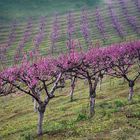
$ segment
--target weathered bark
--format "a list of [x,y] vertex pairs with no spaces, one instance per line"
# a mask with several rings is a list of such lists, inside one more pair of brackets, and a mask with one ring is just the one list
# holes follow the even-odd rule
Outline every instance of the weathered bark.
[[132,101],[132,99],[134,92],[133,87],[129,87],[129,92],[128,101]]
[[[37,112],[38,110],[38,104],[36,100],[36,98],[35,100],[32,96],[32,101],[34,105],[34,112]],[[40,100],[40,93],[39,89],[35,89],[35,91],[39,100]]]
[[45,106],[42,102],[40,105],[39,103],[38,112],[38,124],[37,133],[38,135],[42,135],[43,131],[42,125],[43,123],[44,113],[46,109],[46,104]]
[[37,102],[32,96],[32,101],[34,105],[34,112],[37,112],[38,110]]
[[34,99],[33,103],[34,101],[34,112],[37,112],[38,104],[36,100]]
[[95,77],[94,84],[93,86],[91,79],[88,79],[89,85],[90,101],[90,117],[93,117],[95,113],[95,103],[96,93],[96,89],[98,81],[98,77],[97,80]]
[[54,93],[57,88],[58,83],[62,75],[62,74],[61,72],[58,76],[58,77],[55,82],[53,86],[50,91],[49,95],[49,97],[47,93],[47,96],[44,101],[45,102],[39,102],[38,105],[38,126],[37,133],[38,135],[42,135],[43,132],[42,127],[44,115],[44,113],[46,109],[46,107],[50,100],[51,99],[54,97]]
[[60,88],[60,92],[62,92],[62,90],[65,85],[65,79],[64,78],[60,80],[60,86],[61,84],[62,88]]
[[71,103],[73,101],[73,97],[75,86],[76,77],[73,77],[71,81],[71,86],[70,99]]
[[93,117],[95,113],[95,108],[94,110],[95,106],[95,101],[96,94],[94,92],[95,95],[91,95],[90,98],[90,117]]
[[134,82],[135,81],[131,80],[129,82],[129,92],[128,101],[132,101],[133,96],[134,92],[134,88],[133,90],[134,86]]
[[53,96],[55,95],[53,95],[55,91],[57,88],[57,86],[61,77],[62,77],[62,73],[60,73],[57,78],[57,79],[54,84],[52,88],[51,87],[50,96],[54,97]]
[[73,99],[74,88],[72,88],[70,94],[70,100],[72,103]]

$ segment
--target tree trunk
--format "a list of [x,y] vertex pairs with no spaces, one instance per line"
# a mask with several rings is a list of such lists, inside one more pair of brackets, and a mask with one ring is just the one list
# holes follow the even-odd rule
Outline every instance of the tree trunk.
[[43,132],[42,127],[44,115],[44,112],[37,112],[39,113],[38,116],[38,128],[37,133],[38,135],[42,135]]
[[[35,98],[32,97],[32,101],[34,105],[34,112],[37,112],[38,110],[38,104]],[[40,100],[40,93],[38,89],[35,89],[38,97]]]
[[38,111],[38,124],[37,133],[38,135],[42,135],[43,131],[42,126],[43,122],[44,114],[46,107],[43,103],[41,104],[39,104]]
[[94,110],[95,106],[95,97],[94,96],[90,96],[90,117],[93,117],[95,113],[95,108]]
[[70,96],[70,100],[72,103],[73,99],[74,88],[71,88]]
[[98,78],[95,78],[94,84],[93,85],[91,79],[88,79],[89,85],[90,101],[90,117],[93,117],[95,113],[95,109],[94,111],[95,105],[96,92],[96,88],[98,83]]
[[37,112],[37,105],[38,105],[36,100],[34,98],[34,112]]
[[62,92],[63,88],[65,85],[65,79],[63,78],[64,79],[60,79],[60,86],[61,84],[62,88],[60,88],[60,92]]
[[132,101],[132,96],[133,98],[134,91],[133,87],[129,87],[129,92],[128,101]]
[[75,87],[76,76],[75,78],[74,76],[71,80],[71,86],[70,99],[71,103],[73,100],[73,95]]
[[128,101],[132,101],[133,94],[134,92],[134,88],[133,90],[134,86],[134,81],[133,80],[129,80],[129,92]]

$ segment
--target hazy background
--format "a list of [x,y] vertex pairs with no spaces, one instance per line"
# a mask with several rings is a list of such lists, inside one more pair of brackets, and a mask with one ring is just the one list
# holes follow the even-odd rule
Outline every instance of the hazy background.
[[16,19],[23,21],[24,20],[28,18],[26,17],[34,17],[36,18],[40,16],[52,15],[54,12],[58,12],[61,14],[62,14],[69,10],[79,10],[83,7],[93,8],[95,5],[99,4],[101,0],[0,0],[0,23],[10,22],[11,20]]

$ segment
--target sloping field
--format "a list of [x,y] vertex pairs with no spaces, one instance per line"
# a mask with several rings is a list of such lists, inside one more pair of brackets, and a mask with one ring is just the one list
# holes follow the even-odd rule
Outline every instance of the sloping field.
[[[122,79],[111,78],[105,76],[100,90],[98,86],[97,92],[95,110],[95,114],[93,118],[89,118],[89,100],[88,87],[87,83],[80,80],[77,81],[74,96],[74,101],[70,102],[69,92],[70,94],[70,81],[67,81],[65,89],[58,90],[54,99],[51,100],[46,109],[43,125],[43,130],[44,134],[39,138],[36,134],[37,118],[38,114],[33,111],[33,103],[31,98],[21,93],[12,94],[5,97],[0,97],[0,140],[72,140],[140,140],[140,91],[139,78],[134,87],[134,95],[133,100],[130,104],[127,99],[129,91],[128,90],[128,83]],[[109,0],[106,0],[104,5],[98,6],[105,26],[105,32],[108,38],[104,40],[97,26],[95,12],[95,8],[87,10],[87,16],[90,32],[90,36],[93,46],[99,45],[102,47],[114,43],[139,39],[140,35],[137,31],[140,29],[140,8],[134,3],[138,0],[127,0],[126,5],[130,16],[135,17],[138,27],[136,31],[129,22],[128,24],[127,18],[123,13],[123,9],[117,0],[114,0],[112,9],[116,14],[125,34],[125,37],[120,37],[116,29],[113,24],[109,11],[108,4]],[[12,65],[14,60],[15,55],[20,42],[22,39],[27,26],[27,21],[17,21],[15,28],[15,39],[5,55],[7,58],[4,62],[5,64]],[[68,38],[67,35],[67,14],[63,14],[63,9],[58,16],[59,30],[60,36],[56,43],[56,48],[53,55],[56,56],[60,53],[65,53],[67,50],[66,43]],[[45,56],[51,53],[51,44],[50,37],[52,30],[54,19],[54,17],[48,16],[45,23],[45,36],[39,47],[40,53]],[[72,37],[74,39],[78,39],[82,45],[82,49],[86,50],[90,47],[85,42],[80,29],[81,27],[81,11],[73,11],[75,29],[76,30]],[[40,18],[38,19],[32,18],[33,24],[30,38],[23,48],[24,52],[28,52],[34,48],[33,41],[40,29]],[[8,37],[11,31],[10,25],[2,24],[0,26],[0,42],[2,48],[7,42]],[[130,77],[134,75],[132,70]]]
[[51,140],[111,140],[140,140],[140,91],[139,80],[135,86],[135,93],[132,104],[127,101],[128,91],[128,86],[125,82],[124,84],[122,79],[118,80],[114,79],[105,79],[103,82],[101,91],[98,89],[97,93],[95,110],[96,112],[95,116],[91,119],[89,117],[89,101],[88,88],[82,81],[77,81],[77,86],[75,90],[74,97],[74,101],[70,102],[69,92],[71,88],[67,88],[63,91],[58,91],[55,98],[51,101],[46,110],[45,115],[43,126],[44,131],[44,135],[39,138],[36,135],[37,113],[33,113],[33,105],[31,97],[20,94],[13,95],[6,97],[0,98],[0,135],[2,140],[27,140],[31,139],[46,140],[50,139]]
[[[124,32],[125,32],[125,36],[123,38],[119,36],[116,30],[113,26],[115,25],[113,25],[109,11],[108,4],[106,3],[102,6],[103,5],[99,6],[99,10],[103,21],[105,26],[105,32],[107,35],[107,39],[104,41],[100,32],[97,27],[97,23],[95,13],[95,8],[88,10],[87,11],[87,17],[89,25],[90,33],[90,37],[93,45],[98,44],[102,46],[118,42],[126,41],[132,39],[130,40],[138,39],[140,35],[136,32],[134,30],[132,26],[128,23],[127,18],[123,13],[122,7],[119,3],[119,1],[115,0],[112,8],[115,12]],[[58,15],[59,33],[59,37],[56,43],[56,48],[54,52],[54,55],[58,54],[58,53],[67,51],[66,43],[68,38],[67,37],[67,14],[63,14],[65,15]],[[22,39],[24,33],[27,26],[27,22],[23,22],[19,23],[17,21],[17,25],[15,31],[15,40],[10,47],[7,52],[7,59],[5,63],[8,62],[10,63],[13,62],[15,54],[17,50],[16,50],[19,46],[19,44]],[[52,31],[54,19],[54,17],[46,17],[45,34],[45,36],[39,47],[40,52],[42,55],[46,55],[51,53],[51,46],[52,48],[50,37]],[[89,46],[86,44],[81,32],[81,12],[73,12],[72,14],[74,18],[75,33],[74,33],[72,38],[74,39],[78,39],[82,45],[83,49],[87,50]],[[36,35],[39,31],[40,21],[40,19],[37,20],[33,19],[33,25],[31,33],[31,36],[28,42],[24,45],[23,50],[26,52],[28,52],[34,48],[33,41]],[[129,16],[134,17],[136,18],[136,22],[138,26],[138,31],[140,28],[140,24],[139,7],[136,6],[135,1],[127,0],[126,4],[129,15]],[[8,38],[8,34],[10,33],[10,29],[8,25],[1,25],[0,28],[0,40],[1,44],[5,44]],[[5,45],[0,45],[3,46]]]

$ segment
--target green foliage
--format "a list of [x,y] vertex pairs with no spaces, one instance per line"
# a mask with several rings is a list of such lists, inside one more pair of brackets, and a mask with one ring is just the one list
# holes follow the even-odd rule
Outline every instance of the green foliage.
[[76,121],[83,121],[88,119],[87,115],[85,114],[79,114]]
[[34,138],[31,133],[27,132],[20,135],[20,140],[34,140]]
[[82,106],[82,109],[80,111],[76,120],[76,122],[80,121],[84,121],[88,119],[90,117],[86,114],[88,114],[89,106],[85,107],[86,106]]
[[124,103],[120,100],[116,100],[114,101],[115,107],[120,108],[118,107],[123,107],[124,105]]

